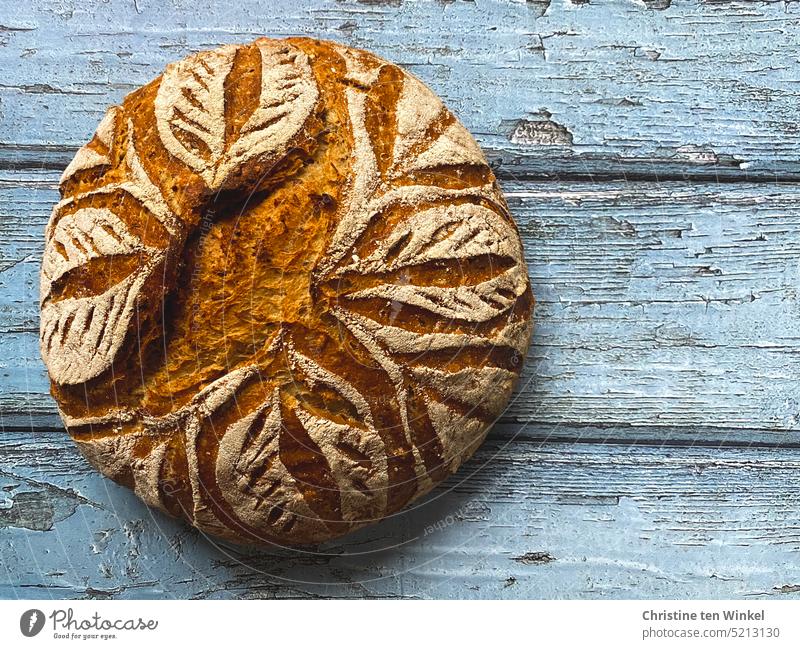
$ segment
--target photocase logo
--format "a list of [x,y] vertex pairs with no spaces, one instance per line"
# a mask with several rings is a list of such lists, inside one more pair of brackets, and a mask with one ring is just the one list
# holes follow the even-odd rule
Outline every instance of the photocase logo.
[[45,615],[41,610],[35,609],[31,609],[24,612],[20,619],[20,629],[23,635],[27,637],[34,637],[41,631],[45,623]]

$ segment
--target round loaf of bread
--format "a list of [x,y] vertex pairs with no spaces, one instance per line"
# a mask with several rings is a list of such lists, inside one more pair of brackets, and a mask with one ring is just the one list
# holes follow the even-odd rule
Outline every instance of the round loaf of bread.
[[106,476],[134,490],[147,504],[183,518],[204,532],[240,543],[316,544],[395,513],[457,469],[473,452],[508,402],[530,341],[533,300],[518,233],[493,174],[475,140],[427,87],[409,73],[371,54],[330,42],[299,38],[276,40],[261,38],[248,45],[228,45],[185,58],[108,110],[90,142],[81,148],[60,179],[62,197],[48,222],[41,276],[41,350],[64,424],[90,462]]

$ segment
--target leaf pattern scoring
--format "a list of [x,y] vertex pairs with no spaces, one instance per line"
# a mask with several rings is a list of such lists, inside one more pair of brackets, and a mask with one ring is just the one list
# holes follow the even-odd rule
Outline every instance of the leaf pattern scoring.
[[[121,347],[132,316],[136,297],[153,270],[163,257],[158,251],[145,245],[131,234],[124,222],[110,209],[88,207],[65,215],[57,221],[45,251],[41,275],[42,314],[41,319],[41,348],[43,357],[54,380],[67,385],[85,382],[99,375],[108,368]],[[70,272],[96,259],[122,257],[135,254],[141,257],[141,264],[129,275],[100,294],[52,299],[52,289],[55,283]]]
[[225,95],[226,80],[231,72],[238,47],[233,45],[194,55],[168,67],[161,82],[154,104],[158,132],[166,149],[202,177],[211,191],[226,187],[229,179],[249,162],[261,158],[276,159],[285,152],[291,140],[302,128],[317,102],[319,93],[306,55],[296,48],[259,40],[258,45],[261,59],[261,87],[258,105],[232,142],[225,141],[229,118],[226,114]]

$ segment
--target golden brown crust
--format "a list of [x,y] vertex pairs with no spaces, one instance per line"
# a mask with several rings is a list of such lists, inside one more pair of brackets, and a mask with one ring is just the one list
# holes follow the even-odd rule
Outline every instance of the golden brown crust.
[[469,457],[508,401],[530,338],[533,301],[518,234],[493,175],[475,141],[431,91],[411,75],[369,53],[324,41],[295,38],[226,46],[187,57],[113,108],[61,177],[62,198],[49,222],[42,274],[42,352],[66,426],[95,467],[113,479],[134,489],[145,502],[191,522],[204,531],[239,542],[304,544],[323,541],[389,515],[422,495]]

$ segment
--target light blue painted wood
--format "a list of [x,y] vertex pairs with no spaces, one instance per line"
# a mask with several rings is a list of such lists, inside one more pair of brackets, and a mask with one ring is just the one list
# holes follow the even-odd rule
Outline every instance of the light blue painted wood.
[[[695,427],[697,440],[724,439],[737,430],[762,429],[759,439],[797,443],[800,406],[796,353],[800,338],[797,291],[800,280],[800,193],[799,186],[739,183],[720,185],[681,183],[504,182],[504,186],[523,239],[537,303],[535,333],[518,394],[502,421],[610,426],[608,436],[625,436],[629,427]],[[38,349],[38,263],[43,243],[42,231],[56,197],[54,172],[0,172],[0,219],[7,234],[0,247],[0,308],[6,357],[0,359],[0,403],[9,426],[26,425],[31,416],[51,428],[60,428]]]
[[[374,51],[408,68],[436,89],[485,147],[506,146],[518,120],[538,117],[543,108],[572,135],[574,153],[586,153],[712,159],[718,155],[739,157],[751,169],[779,162],[796,162],[799,141],[797,76],[800,4],[779,2],[705,2],[678,0],[664,11],[654,11],[633,0],[599,0],[588,3],[500,1],[434,2],[244,1],[233,3],[145,0],[134,2],[85,3],[5,0],[0,6],[0,55],[3,144],[78,146],[90,135],[107,105],[158,74],[168,62],[195,50],[265,36],[303,35],[330,38]],[[529,139],[521,129],[515,149],[524,150]],[[705,155],[686,147],[710,147]]]
[[[799,4],[675,2],[660,12],[634,1],[562,2],[212,2],[187,0],[92,3],[0,0],[0,425],[0,597],[795,597],[800,590],[797,488],[800,404],[797,373],[800,221],[796,183],[800,176],[797,58]],[[505,186],[524,240],[538,303],[534,344],[518,396],[475,460],[427,503],[317,552],[245,551],[215,546],[184,526],[147,509],[132,494],[95,474],[60,429],[36,347],[38,276],[44,222],[55,199],[58,172],[90,134],[106,107],[189,51],[261,35],[316,35],[368,48],[406,66],[439,92],[484,145]]]
[[[797,597],[800,590],[798,495],[795,478],[800,466],[798,450],[784,451],[778,460],[769,449],[664,448],[645,446],[529,443],[517,440],[489,440],[464,470],[435,492],[432,499],[342,542],[333,542],[311,552],[278,550],[248,551],[212,544],[183,525],[148,509],[129,491],[99,477],[57,433],[19,434],[6,435],[4,467],[0,473],[0,497],[16,505],[4,514],[6,527],[0,533],[0,597],[33,598],[70,597],[174,598],[187,597],[443,597],[466,598]],[[45,531],[8,526],[9,518],[35,528],[52,527]],[[31,465],[32,450],[40,460]]]

